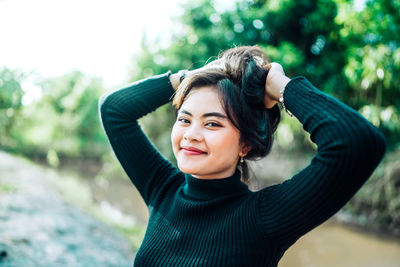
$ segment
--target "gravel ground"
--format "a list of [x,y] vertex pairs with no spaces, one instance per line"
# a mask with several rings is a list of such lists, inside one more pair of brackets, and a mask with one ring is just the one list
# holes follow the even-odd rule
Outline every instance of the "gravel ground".
[[115,230],[81,211],[79,208],[65,202],[55,188],[48,180],[49,172],[24,160],[0,151],[0,266],[86,266],[132,266],[134,255],[129,243],[118,234]]

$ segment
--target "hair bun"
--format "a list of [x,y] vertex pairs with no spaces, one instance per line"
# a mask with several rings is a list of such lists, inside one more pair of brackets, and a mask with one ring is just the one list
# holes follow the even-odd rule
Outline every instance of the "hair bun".
[[264,87],[268,71],[267,69],[263,69],[259,67],[251,56],[245,68],[244,73],[242,77],[241,87],[243,95],[248,102],[252,104],[263,104],[264,93],[265,91]]

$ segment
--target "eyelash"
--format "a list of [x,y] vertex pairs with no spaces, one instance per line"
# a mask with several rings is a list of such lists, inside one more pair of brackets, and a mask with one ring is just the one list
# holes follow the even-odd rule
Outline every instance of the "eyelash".
[[[209,127],[221,127],[221,125],[215,122],[208,122],[205,124],[206,126],[209,125]],[[190,123],[190,121],[184,118],[179,118],[176,120],[182,123]]]

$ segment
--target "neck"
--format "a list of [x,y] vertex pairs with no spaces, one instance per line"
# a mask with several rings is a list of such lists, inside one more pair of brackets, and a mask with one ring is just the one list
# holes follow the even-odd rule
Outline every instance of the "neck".
[[235,173],[235,168],[234,170],[230,170],[222,173],[213,173],[205,175],[201,175],[191,174],[190,175],[198,179],[207,180],[212,180],[223,179],[228,178],[234,175]]
[[200,200],[212,200],[217,198],[224,197],[231,195],[241,194],[249,192],[247,185],[241,182],[241,175],[240,171],[236,170],[231,176],[223,178],[209,178],[205,179],[201,178],[197,178],[190,174],[186,174],[186,183],[183,189],[185,195],[193,199]]

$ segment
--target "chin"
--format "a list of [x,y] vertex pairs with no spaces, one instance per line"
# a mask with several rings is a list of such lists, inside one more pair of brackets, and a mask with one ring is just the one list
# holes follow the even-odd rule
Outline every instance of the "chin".
[[187,166],[183,165],[183,166],[178,163],[178,166],[179,170],[183,172],[184,173],[192,175],[200,175],[203,168],[195,166]]
[[188,158],[184,156],[185,157],[178,157],[177,160],[177,165],[179,169],[180,170],[185,173],[192,174],[194,174],[206,169],[206,165],[205,164],[204,159],[193,158]]
[[198,173],[198,171],[192,168],[178,167],[180,171],[182,171],[184,173],[193,175],[197,175]]

